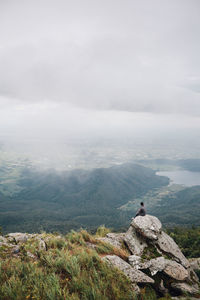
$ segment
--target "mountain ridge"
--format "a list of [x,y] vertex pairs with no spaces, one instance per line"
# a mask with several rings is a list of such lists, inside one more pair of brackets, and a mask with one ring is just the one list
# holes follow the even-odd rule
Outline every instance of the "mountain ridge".
[[90,171],[80,171],[76,170],[71,172],[58,173],[52,172],[40,172],[29,169],[25,169],[22,176],[17,183],[20,187],[20,192],[4,200],[0,200],[1,210],[0,214],[1,220],[1,225],[6,232],[12,231],[12,224],[15,224],[15,228],[20,231],[20,227],[26,231],[31,232],[31,224],[35,231],[42,229],[47,230],[63,230],[75,228],[86,227],[94,228],[102,224],[110,227],[114,226],[119,227],[126,225],[125,214],[116,209],[134,197],[144,195],[148,190],[168,184],[169,178],[157,176],[153,170],[132,163],[105,168],[101,168]]

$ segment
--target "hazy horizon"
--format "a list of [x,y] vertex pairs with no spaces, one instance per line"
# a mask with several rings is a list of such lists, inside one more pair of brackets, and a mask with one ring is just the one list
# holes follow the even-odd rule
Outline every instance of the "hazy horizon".
[[[161,1],[157,0],[93,1],[65,1],[29,0],[9,1],[1,0],[0,6],[0,141],[25,153],[37,152],[50,157],[60,151],[60,155],[67,150],[60,145],[68,143],[68,148],[78,141],[80,147],[90,150],[91,145],[113,148],[121,144],[121,150],[127,151],[141,143],[143,148],[153,145],[160,150],[168,145],[179,154],[186,157],[198,156],[199,146],[200,112],[200,61],[199,57],[200,43],[200,20],[199,16],[200,2],[196,0],[173,0]],[[88,147],[80,146],[88,142]]]

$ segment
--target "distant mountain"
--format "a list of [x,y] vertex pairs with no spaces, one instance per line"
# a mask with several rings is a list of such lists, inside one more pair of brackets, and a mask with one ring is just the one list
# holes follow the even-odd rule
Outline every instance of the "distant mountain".
[[69,172],[58,173],[54,171],[43,172],[35,171],[29,168],[24,169],[19,178],[17,184],[21,189],[18,193],[6,198],[0,196],[0,224],[3,228],[4,232],[19,231],[23,231],[31,232],[40,230],[54,231],[58,230],[64,232],[71,229],[76,229],[81,227],[94,228],[102,224],[116,228],[127,225],[130,217],[136,212],[129,212],[129,214],[119,211],[117,208],[132,199],[143,195],[152,189],[167,185],[169,181],[166,177],[157,176],[153,170],[134,164],[124,164],[106,168],[101,168],[90,171],[82,170],[76,170]]
[[159,169],[164,167],[165,170],[168,167],[174,167],[180,169],[180,168],[186,170],[194,172],[200,172],[200,159],[175,159],[177,160],[169,159],[150,159],[146,160],[139,160],[138,163],[151,168],[151,167]]

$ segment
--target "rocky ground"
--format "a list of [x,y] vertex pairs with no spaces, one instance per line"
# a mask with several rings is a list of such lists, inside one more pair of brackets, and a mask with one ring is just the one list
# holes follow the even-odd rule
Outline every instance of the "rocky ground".
[[[159,297],[165,296],[166,294],[171,295],[174,299],[178,299],[187,295],[187,299],[200,298],[199,285],[199,280],[194,270],[199,270],[200,266],[200,259],[192,259],[188,260],[183,254],[172,238],[163,231],[161,222],[155,217],[150,215],[143,216],[139,216],[133,219],[127,232],[123,233],[107,233],[105,237],[96,237],[86,244],[89,249],[99,247],[99,243],[108,244],[113,246],[115,250],[115,254],[101,255],[101,259],[109,265],[113,266],[119,269],[131,280],[134,290],[138,295],[144,286],[149,285],[154,289]],[[48,251],[48,234],[11,233],[5,236],[0,236],[0,249],[1,253],[5,253],[15,257],[19,257],[25,252],[27,256],[34,260],[37,260],[37,252],[31,250],[36,249],[44,251]],[[120,254],[124,251],[129,254],[124,256]],[[56,237],[57,240],[62,239],[58,234]]]

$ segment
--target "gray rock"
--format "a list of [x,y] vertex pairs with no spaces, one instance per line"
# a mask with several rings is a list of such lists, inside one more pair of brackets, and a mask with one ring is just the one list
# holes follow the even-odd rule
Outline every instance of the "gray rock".
[[44,242],[45,241],[39,238],[37,238],[39,242],[39,250],[43,250],[46,251],[47,249],[46,243]]
[[199,291],[198,284],[192,285],[190,285],[184,282],[173,282],[171,285],[171,287],[179,292],[184,294],[187,293],[191,295],[195,295],[199,294]]
[[200,258],[190,258],[189,261],[191,268],[195,270],[200,270]]
[[9,243],[0,242],[0,247],[9,248],[11,248],[15,246]]
[[193,268],[191,266],[188,268],[187,269],[189,275],[189,279],[187,281],[191,283],[191,284],[194,283],[199,283],[199,279]]
[[1,236],[0,237],[0,242],[5,243],[7,243],[7,239],[5,237]]
[[170,260],[164,260],[166,261],[166,265],[163,271],[164,271],[165,275],[166,274],[170,277],[178,281],[182,281],[186,280],[189,276],[188,271],[180,264],[174,261]]
[[104,257],[103,260],[106,261],[113,266],[117,267],[119,269],[134,283],[154,283],[154,280],[142,272],[133,268],[126,262],[119,257],[115,255],[108,255]]
[[140,255],[142,254],[145,247],[147,247],[147,245],[145,241],[137,236],[135,229],[131,226],[130,226],[124,237],[124,240],[128,248],[132,254],[136,255]]
[[7,235],[7,239],[11,242],[15,241],[17,243],[25,243],[31,236],[31,234],[23,233],[10,233]]
[[136,230],[138,232],[143,236],[148,239],[153,240],[157,240],[159,235],[161,231],[162,225],[158,218],[155,217],[150,215],[145,215],[147,216],[139,216],[133,219],[131,223],[131,224]]
[[105,236],[107,237],[99,238],[97,238],[97,239],[110,244],[115,247],[120,248],[121,248],[124,242],[125,233],[109,233]]
[[31,252],[27,251],[27,256],[33,259],[37,259],[37,257],[33,254]]
[[189,274],[187,270],[181,265],[175,261],[166,259],[163,257],[157,257],[159,258],[152,259],[143,263],[138,264],[137,267],[137,268],[141,270],[144,269],[149,269],[151,273],[152,277],[153,276],[159,272],[163,272],[169,276],[170,277],[177,280],[178,281],[183,281],[187,279],[189,279]]
[[172,238],[164,232],[162,232],[159,236],[157,241],[155,241],[155,243],[162,252],[168,254],[185,267],[188,268],[190,264],[189,263],[189,262],[185,257],[178,246]]
[[166,261],[164,257],[157,257],[159,258],[152,259],[141,264],[140,263],[139,269],[149,269],[151,273],[152,277],[153,276],[158,272],[162,272],[165,269],[166,265]]
[[141,257],[136,255],[132,255],[128,257],[128,261],[129,263],[133,268],[138,269],[140,268],[141,261]]
[[165,295],[169,293],[169,290],[164,286],[164,282],[165,281],[161,280],[159,285],[158,286],[158,291],[163,295]]

